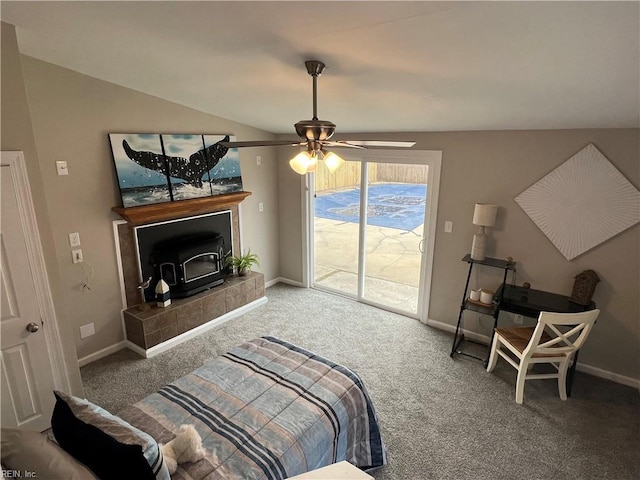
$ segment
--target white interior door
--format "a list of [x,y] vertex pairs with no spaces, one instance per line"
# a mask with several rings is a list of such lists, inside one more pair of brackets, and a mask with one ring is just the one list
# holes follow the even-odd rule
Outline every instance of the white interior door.
[[20,212],[17,189],[10,167],[4,161],[0,170],[1,184],[0,251],[0,283],[1,305],[0,323],[1,331],[1,425],[22,427],[41,431],[49,428],[54,404],[54,373],[44,329],[48,327],[42,320],[27,244],[28,240],[24,220],[24,212]]

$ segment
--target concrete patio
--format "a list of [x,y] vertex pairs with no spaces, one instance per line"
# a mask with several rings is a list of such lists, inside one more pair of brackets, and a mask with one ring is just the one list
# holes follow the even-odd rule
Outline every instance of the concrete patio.
[[[421,259],[420,244],[422,240],[423,224],[410,231],[367,225],[367,234],[365,287],[364,298],[399,310],[416,314]],[[358,223],[344,222],[315,217],[315,286],[329,288],[353,296],[357,296],[358,232]]]

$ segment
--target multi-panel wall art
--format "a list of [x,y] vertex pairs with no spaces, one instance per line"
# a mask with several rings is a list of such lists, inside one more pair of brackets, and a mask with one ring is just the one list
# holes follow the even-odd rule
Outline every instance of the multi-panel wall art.
[[174,134],[108,134],[111,146],[123,207],[129,207],[210,196],[239,191],[243,189],[238,153],[237,149],[221,146],[220,141],[234,141],[234,137],[228,135]]

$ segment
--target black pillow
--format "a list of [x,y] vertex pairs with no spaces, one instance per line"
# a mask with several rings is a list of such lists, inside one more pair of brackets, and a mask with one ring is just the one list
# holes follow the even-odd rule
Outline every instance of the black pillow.
[[86,423],[76,417],[69,406],[58,394],[54,393],[57,400],[54,408],[51,425],[55,437],[60,446],[78,460],[86,465],[102,480],[120,480],[124,478],[129,478],[143,480],[156,480],[151,468],[144,458],[141,445],[128,445],[118,441],[94,426]]

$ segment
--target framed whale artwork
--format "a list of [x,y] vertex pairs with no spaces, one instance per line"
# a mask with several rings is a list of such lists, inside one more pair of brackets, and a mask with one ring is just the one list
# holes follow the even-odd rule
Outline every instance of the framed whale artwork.
[[159,134],[109,134],[109,138],[119,186],[123,207],[128,207],[166,202],[172,201],[170,188],[168,182],[165,159]]
[[229,193],[243,190],[242,180],[238,152],[238,148],[230,148],[225,150],[221,157],[220,154],[223,147],[217,144],[221,141],[235,141],[235,136],[209,135],[203,135],[203,142],[207,156],[207,161],[208,171],[212,193],[214,195]]
[[234,141],[234,137],[227,135],[177,134],[108,134],[110,140],[123,206],[128,207],[188,199],[228,193],[242,190],[242,180],[237,149],[230,149],[219,144],[220,141]]
[[161,138],[167,162],[169,178],[173,200],[181,200],[200,197],[211,196],[211,192],[207,162],[207,154],[203,144],[203,135],[177,134],[162,134]]

